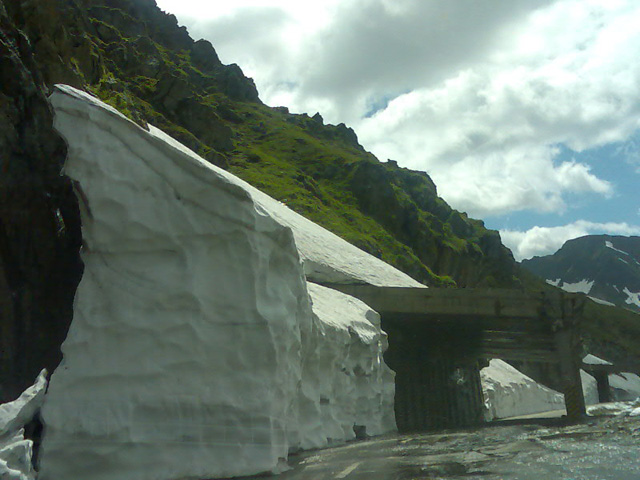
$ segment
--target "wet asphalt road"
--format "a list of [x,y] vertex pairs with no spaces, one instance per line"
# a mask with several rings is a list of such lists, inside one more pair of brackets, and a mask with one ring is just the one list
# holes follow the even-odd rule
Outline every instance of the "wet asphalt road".
[[501,479],[534,480],[548,479],[559,480],[640,480],[640,417],[593,417],[577,425],[560,426],[558,421],[537,420],[538,423],[492,425],[477,429],[439,432],[428,434],[398,435],[378,437],[338,447],[304,453],[290,458],[291,470],[271,478],[279,480],[366,480],[471,479],[494,480]]

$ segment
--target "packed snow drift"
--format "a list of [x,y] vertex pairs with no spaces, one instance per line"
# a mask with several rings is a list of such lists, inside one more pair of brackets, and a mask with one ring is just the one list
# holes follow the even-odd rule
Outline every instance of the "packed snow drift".
[[485,401],[485,419],[490,420],[563,409],[565,407],[563,395],[557,392],[537,383],[529,377],[523,374],[515,368],[502,360],[492,359],[489,366],[481,369],[481,379]]
[[421,286],[409,277],[315,225],[231,175],[211,165],[152,126],[144,130],[98,100],[70,87],[58,86],[52,97],[56,127],[69,144],[65,173],[74,180],[82,215],[84,273],[75,298],[73,322],[62,348],[64,360],[52,376],[42,415],[45,425],[40,462],[41,480],[153,479],[214,478],[253,474],[276,469],[290,450],[323,446],[355,437],[356,431],[377,434],[393,429],[393,376],[381,358],[387,342],[376,313],[355,299],[306,282],[305,273],[312,279],[335,282],[351,281],[404,286]]
[[[539,384],[504,361],[497,359],[492,359],[489,366],[481,369],[481,379],[485,401],[485,418],[489,420],[514,417],[557,410],[563,410],[565,406],[563,394]],[[613,399],[619,401],[631,401],[640,398],[640,376],[631,373],[609,374],[609,380]],[[582,370],[580,371],[585,405],[595,405],[599,403],[597,383],[593,376]],[[590,354],[583,358],[584,363],[593,364],[612,364],[609,362]]]
[[47,373],[44,369],[38,376],[34,384],[30,387],[17,399],[11,402],[0,405],[0,480],[34,480],[36,475],[32,465],[32,453],[33,441],[24,438],[24,427],[33,420],[43,403],[47,382],[46,377]]

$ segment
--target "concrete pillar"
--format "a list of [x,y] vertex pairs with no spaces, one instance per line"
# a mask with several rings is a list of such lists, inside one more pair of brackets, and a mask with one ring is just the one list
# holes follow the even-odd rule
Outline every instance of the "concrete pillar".
[[564,393],[567,416],[570,420],[578,421],[586,416],[586,410],[580,373],[580,356],[578,352],[575,334],[572,329],[563,329],[555,333],[556,352],[557,351],[560,369],[560,378],[562,386],[562,393]]
[[594,371],[590,373],[596,378],[599,401],[600,403],[612,401],[609,380],[609,376],[608,372],[604,371]]

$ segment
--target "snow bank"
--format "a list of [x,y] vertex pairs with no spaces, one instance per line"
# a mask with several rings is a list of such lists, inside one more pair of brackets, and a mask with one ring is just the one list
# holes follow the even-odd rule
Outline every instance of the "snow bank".
[[387,347],[387,337],[380,329],[380,316],[359,300],[336,291],[310,283],[308,287],[312,299],[316,333],[320,338],[304,356],[304,375],[303,390],[305,394],[303,402],[311,398],[319,399],[320,416],[311,416],[312,420],[301,426],[303,432],[302,447],[306,448],[323,446],[352,439],[356,436],[356,429],[360,434],[377,435],[396,429],[393,406],[394,390],[394,374],[383,361],[383,353]]
[[300,255],[304,265],[305,274],[309,280],[320,283],[340,283],[344,284],[363,283],[378,286],[427,288],[425,286],[381,260],[365,252],[295,212],[284,205],[242,181],[242,186],[249,192],[256,203],[265,209],[272,218],[292,229]]
[[[496,418],[505,418],[555,410],[561,410],[565,408],[564,398],[563,394],[539,384],[507,363],[501,360],[493,359],[488,367],[481,370],[481,378],[488,420]],[[580,371],[584,397],[586,405],[598,404],[597,382],[594,377],[582,370]],[[589,354],[584,360],[587,363],[594,363],[607,362]]]
[[32,441],[24,438],[24,426],[32,420],[42,405],[47,384],[46,377],[47,373],[44,369],[37,378],[34,384],[30,387],[15,401],[0,405],[0,480],[35,480],[35,473],[32,466]]
[[591,375],[587,373],[583,370],[580,370],[584,401],[585,401],[585,405],[593,405],[599,403],[599,396],[597,386],[597,382],[595,378]]
[[622,401],[628,401],[640,398],[640,376],[632,373],[622,373],[618,374],[613,374],[609,375],[609,382],[612,389],[612,395],[615,400]]
[[598,357],[592,354],[588,354],[582,359],[583,363],[591,365],[612,365],[612,363],[608,361]]
[[486,410],[486,419],[490,420],[498,418],[505,418],[542,412],[564,409],[564,395],[539,384],[510,365],[500,359],[492,359],[488,367],[483,368],[480,372]]
[[317,269],[322,279],[416,284],[413,280],[298,216],[236,178],[206,162],[155,128],[145,131],[108,106],[70,87],[58,87],[52,98],[56,127],[67,140],[69,149],[65,173],[75,180],[82,216],[84,274],[76,294],[73,321],[62,348],[64,360],[53,376],[42,413],[45,424],[40,460],[41,480],[121,480],[207,478],[249,475],[274,469],[292,448],[324,445],[353,437],[354,424],[376,434],[390,428],[392,378],[380,355],[386,342],[373,313],[362,305],[311,285],[314,302],[313,313],[300,257],[305,260],[305,270],[313,277]]

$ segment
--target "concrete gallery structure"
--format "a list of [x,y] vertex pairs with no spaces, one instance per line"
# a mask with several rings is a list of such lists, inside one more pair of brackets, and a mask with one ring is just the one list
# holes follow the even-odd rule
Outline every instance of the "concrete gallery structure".
[[586,414],[580,374],[581,348],[578,326],[585,300],[583,296],[559,292],[553,295],[515,290],[483,289],[422,289],[399,287],[376,287],[364,285],[331,285],[335,288],[360,299],[380,313],[383,329],[389,334],[389,349],[385,357],[387,363],[396,373],[395,411],[398,428],[401,432],[473,425],[483,422],[483,402],[479,371],[490,358],[556,364],[569,419],[579,419]]

